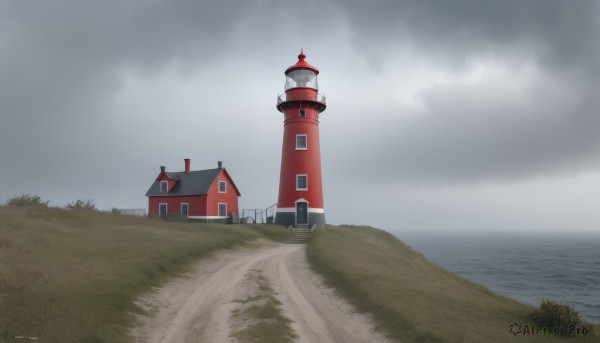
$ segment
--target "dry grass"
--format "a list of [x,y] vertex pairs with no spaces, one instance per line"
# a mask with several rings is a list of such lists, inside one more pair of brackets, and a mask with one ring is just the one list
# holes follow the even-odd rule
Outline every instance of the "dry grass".
[[132,314],[142,311],[134,305],[135,297],[157,285],[168,277],[184,271],[197,259],[208,256],[214,251],[231,247],[267,235],[271,237],[283,237],[280,227],[231,225],[165,222],[159,219],[140,218],[92,211],[69,210],[36,206],[8,207],[0,206],[0,342],[13,341],[15,336],[39,337],[41,342],[129,342],[128,329],[134,323]]
[[270,286],[268,280],[263,277],[260,271],[254,271],[249,279],[255,282],[253,295],[249,296],[245,299],[237,301],[243,305],[240,309],[234,311],[233,315],[238,322],[242,322],[241,329],[235,331],[232,335],[235,342],[244,343],[291,343],[298,337],[291,327],[292,321],[283,315],[281,308],[281,302],[275,298],[276,293]]
[[[391,339],[403,342],[560,342],[566,339],[549,335],[511,335],[508,325],[514,322],[526,325],[528,316],[534,310],[530,307],[508,298],[496,295],[486,288],[469,281],[434,264],[390,234],[373,228],[344,226],[340,227],[329,227],[315,235],[307,248],[308,257],[312,267],[325,276],[327,282],[350,300],[361,311],[372,313],[376,321],[377,329],[387,334]],[[595,342],[594,333],[572,339],[567,338],[567,342]]]

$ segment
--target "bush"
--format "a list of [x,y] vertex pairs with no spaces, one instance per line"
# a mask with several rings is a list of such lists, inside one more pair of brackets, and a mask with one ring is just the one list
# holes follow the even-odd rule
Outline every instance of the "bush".
[[65,208],[76,210],[95,210],[96,208],[94,201],[91,199],[83,200],[79,200],[79,199],[75,201],[67,204]]
[[579,314],[571,305],[563,304],[547,299],[543,299],[539,308],[535,310],[531,316],[531,320],[538,324],[548,327],[556,327],[574,325],[581,323],[581,318]]
[[49,202],[50,201],[42,201],[40,196],[35,195],[24,194],[19,196],[14,196],[8,199],[7,204],[9,206],[34,207],[47,207]]

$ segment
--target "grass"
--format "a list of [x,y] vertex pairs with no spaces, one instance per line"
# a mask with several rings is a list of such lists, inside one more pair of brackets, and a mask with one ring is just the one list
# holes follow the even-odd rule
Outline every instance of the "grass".
[[233,333],[233,337],[240,343],[291,343],[298,337],[292,329],[290,325],[292,321],[283,315],[281,308],[281,302],[275,298],[275,292],[270,286],[267,280],[261,274],[253,275],[252,280],[256,282],[256,289],[255,294],[239,301],[244,306],[233,313],[238,321],[250,322],[243,328]]
[[434,264],[387,232],[367,227],[342,226],[338,227],[328,226],[316,233],[307,248],[307,255],[312,268],[323,275],[327,283],[352,302],[360,311],[373,314],[377,329],[393,340],[404,342],[596,342],[597,324],[592,333],[571,338],[559,337],[555,335],[514,335],[509,332],[509,324],[516,322],[523,326],[531,323],[527,318],[533,311],[532,307],[493,293],[488,289],[469,281]]
[[100,212],[92,210],[69,210],[44,206],[0,206],[0,342],[12,342],[15,336],[37,337],[44,342],[131,342],[128,332],[134,320],[132,313],[142,312],[133,302],[140,294],[159,285],[169,277],[184,272],[199,258],[207,257],[216,250],[230,248],[258,238],[286,239],[287,232],[279,227],[263,225],[228,225],[168,222],[158,219],[140,218]]
[[268,224],[243,224],[243,226],[255,231],[271,240],[278,242],[284,242],[290,239],[293,234],[293,232],[282,227],[283,226]]
[[[139,295],[161,284],[167,278],[184,272],[197,260],[217,250],[230,248],[258,238],[284,241],[290,237],[290,231],[271,225],[224,225],[166,221],[154,218],[140,218],[100,212],[93,210],[69,210],[49,207],[41,203],[35,206],[22,205],[0,206],[0,342],[18,342],[14,336],[38,337],[41,342],[131,342],[128,332],[134,321],[133,314],[142,312],[133,302]],[[394,340],[410,342],[597,342],[598,325],[590,335],[567,338],[552,335],[511,335],[507,329],[510,323],[530,324],[528,318],[534,308],[501,296],[435,265],[391,235],[383,231],[365,227],[330,227],[315,234],[307,249],[308,258],[313,268],[324,275],[328,283],[336,288],[361,311],[373,314],[377,328]],[[293,341],[294,335],[268,282],[258,277],[258,293],[247,299],[242,315],[250,319],[250,324],[236,334],[239,340],[250,342],[278,342]]]

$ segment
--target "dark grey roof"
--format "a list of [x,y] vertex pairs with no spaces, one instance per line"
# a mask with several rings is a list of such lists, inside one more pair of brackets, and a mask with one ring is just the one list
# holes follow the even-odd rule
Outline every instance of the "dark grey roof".
[[165,196],[196,195],[207,194],[211,185],[215,179],[224,168],[217,168],[215,169],[202,170],[196,171],[191,171],[188,175],[184,172],[166,172],[167,176],[172,179],[177,180],[176,184],[170,192],[166,194],[160,192],[159,177],[155,180],[147,192],[145,196]]

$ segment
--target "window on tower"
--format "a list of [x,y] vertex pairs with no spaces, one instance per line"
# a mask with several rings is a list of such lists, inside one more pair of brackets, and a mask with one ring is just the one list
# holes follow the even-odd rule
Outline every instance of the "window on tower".
[[296,190],[299,191],[304,191],[308,190],[308,184],[307,175],[305,174],[297,174],[296,177]]
[[300,117],[305,118],[306,116],[306,109],[300,109],[299,112]]
[[300,134],[296,135],[296,150],[307,150],[307,135],[305,134]]

